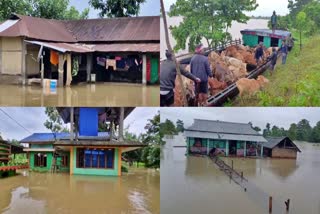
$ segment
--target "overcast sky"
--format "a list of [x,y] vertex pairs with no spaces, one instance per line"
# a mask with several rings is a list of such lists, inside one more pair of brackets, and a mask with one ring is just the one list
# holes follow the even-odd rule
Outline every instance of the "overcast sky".
[[297,123],[302,119],[306,119],[310,121],[311,126],[315,126],[318,121],[320,121],[320,108],[265,108],[261,107],[257,108],[242,107],[220,108],[216,108],[212,107],[204,108],[190,107],[188,108],[161,108],[160,112],[161,114],[161,120],[162,122],[168,119],[175,123],[179,119],[184,121],[185,127],[189,126],[193,123],[193,119],[199,119],[216,120],[232,122],[247,123],[252,122],[254,126],[259,126],[262,130],[266,125],[269,122],[271,126],[276,125],[279,127],[289,128],[291,123]]
[[[1,107],[2,111],[3,110],[24,127],[29,131],[27,131],[21,127],[1,111],[0,112],[0,130],[1,136],[5,139],[15,139],[20,140],[28,136],[32,133],[39,133],[52,132],[46,129],[43,125],[47,118],[44,112],[45,108],[37,107],[39,108],[30,108],[6,107]],[[126,118],[124,122],[124,126],[130,125],[129,131],[137,134],[145,132],[144,128],[146,124],[148,119],[152,119],[154,115],[156,115],[160,108],[153,108],[137,108]]]
[[[281,15],[285,15],[288,14],[288,8],[287,10],[288,1],[286,0],[257,0],[257,2],[259,5],[259,6],[256,10],[249,13],[248,14],[248,15],[261,16],[271,16],[273,11],[275,10],[277,14]],[[168,11],[171,5],[177,1],[175,0],[165,0],[164,3],[165,3],[166,11]]]
[[[156,16],[160,15],[160,1],[158,0],[146,0],[146,2],[145,3],[141,5],[140,16]],[[95,10],[89,6],[89,0],[70,0],[70,5],[73,6],[74,6],[81,12],[86,8],[90,7],[89,18],[97,18],[100,11]]]

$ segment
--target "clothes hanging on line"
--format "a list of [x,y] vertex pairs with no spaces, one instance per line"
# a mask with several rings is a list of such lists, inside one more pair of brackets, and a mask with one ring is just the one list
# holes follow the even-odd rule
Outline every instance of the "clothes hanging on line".
[[107,59],[106,62],[106,69],[110,68],[108,67],[113,67],[113,70],[116,70],[117,66],[116,68],[116,60],[112,59]]
[[101,57],[97,57],[97,64],[104,67],[106,66],[106,58]]
[[50,50],[50,63],[56,66],[59,64],[59,55],[56,51]]

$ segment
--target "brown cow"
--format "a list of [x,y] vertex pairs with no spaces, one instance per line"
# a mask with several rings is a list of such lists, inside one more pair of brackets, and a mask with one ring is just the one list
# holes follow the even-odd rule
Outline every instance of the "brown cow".
[[242,78],[236,82],[237,87],[239,90],[239,95],[240,97],[244,95],[243,94],[247,93],[247,94],[251,95],[253,94],[264,87],[270,81],[263,76],[261,75],[259,76],[258,76],[257,80],[253,79]]

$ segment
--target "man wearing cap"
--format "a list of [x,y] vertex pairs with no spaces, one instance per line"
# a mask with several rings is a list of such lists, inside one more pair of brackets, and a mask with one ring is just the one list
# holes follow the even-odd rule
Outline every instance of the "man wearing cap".
[[[174,92],[176,76],[177,75],[176,71],[176,67],[174,62],[172,59],[172,55],[167,49],[166,51],[166,56],[167,60],[166,60],[161,63],[160,70],[160,106],[163,107],[168,106],[172,106],[174,103]],[[200,82],[200,79],[196,77],[189,72],[185,71],[181,65],[180,64],[180,68],[181,74],[190,79],[196,82]]]
[[255,57],[257,65],[258,67],[260,60],[261,62],[264,53],[263,52],[263,44],[261,41],[256,49],[255,53]]
[[198,97],[198,105],[202,106],[206,106],[207,104],[208,90],[208,77],[213,77],[213,75],[211,71],[208,59],[204,54],[204,48],[202,44],[201,44],[196,47],[195,54],[192,58],[190,62],[190,70],[193,75],[197,77],[202,81],[196,85],[196,90]]

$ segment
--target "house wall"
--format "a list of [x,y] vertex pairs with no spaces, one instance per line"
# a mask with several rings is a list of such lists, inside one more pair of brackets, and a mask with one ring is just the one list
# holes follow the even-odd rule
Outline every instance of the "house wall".
[[37,62],[37,58],[40,48],[39,46],[31,45],[27,45],[26,65],[26,71],[27,75],[32,75],[39,74],[40,72],[40,67],[39,69],[40,64]]
[[19,37],[17,38],[2,37],[1,40],[1,67],[0,69],[2,74],[19,75],[23,74],[22,73],[22,38]]
[[[31,170],[47,171],[51,171],[50,170],[52,163],[53,156],[52,152],[30,152],[29,155],[29,166]],[[45,167],[35,167],[34,164],[34,155],[38,153],[43,153],[47,155],[47,166]]]
[[121,166],[119,163],[121,163],[121,156],[119,159],[119,153],[120,155],[119,148],[115,148],[114,163],[114,168],[112,169],[99,169],[81,168],[77,168],[77,164],[76,160],[77,156],[77,150],[74,146],[74,148],[71,148],[71,156],[70,161],[71,159],[72,163],[70,163],[70,170],[71,174],[84,175],[93,175],[112,176],[120,176],[121,174],[121,170],[118,169],[122,167]]
[[289,158],[296,159],[297,155],[297,151],[293,149],[290,149],[278,148],[277,147],[272,150],[272,157],[277,158]]

